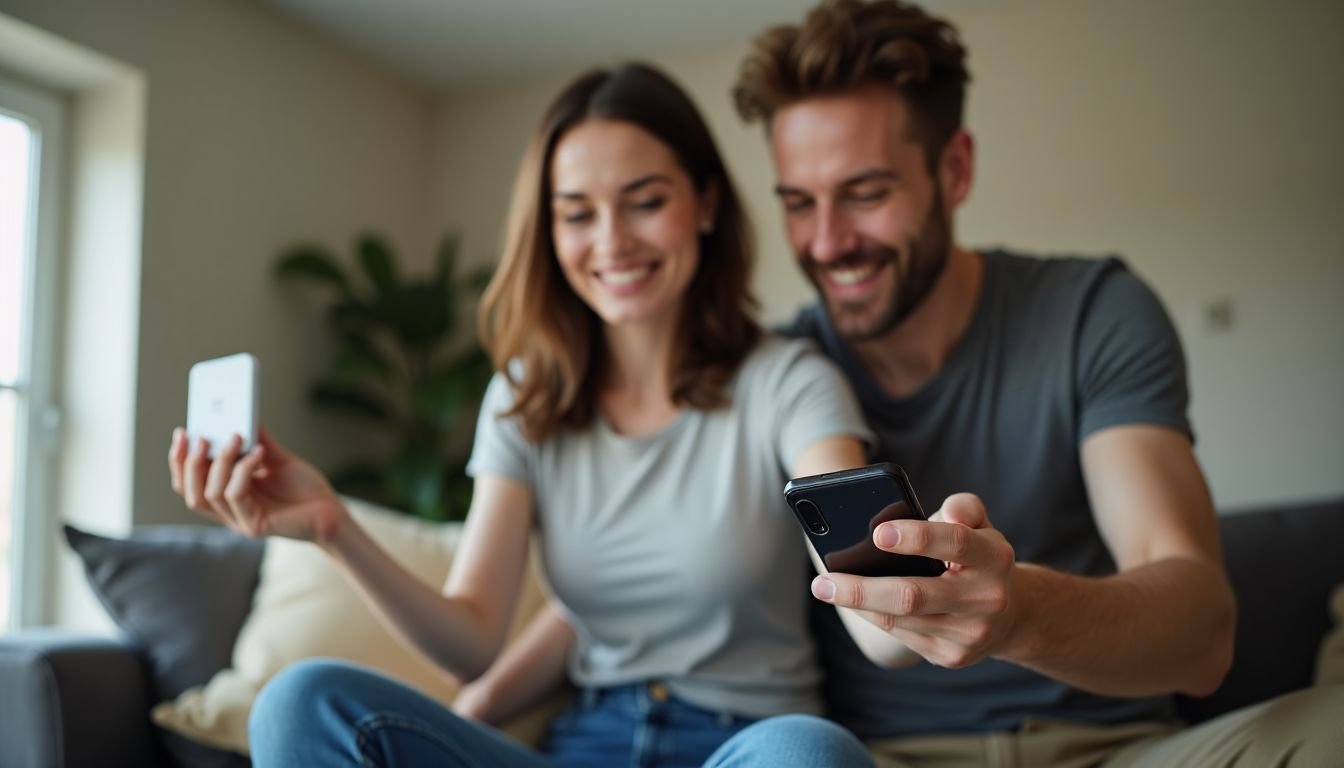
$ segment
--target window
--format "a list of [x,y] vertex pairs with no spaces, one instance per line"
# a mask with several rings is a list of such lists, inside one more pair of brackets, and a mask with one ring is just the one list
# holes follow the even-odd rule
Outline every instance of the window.
[[56,238],[55,211],[62,131],[62,109],[57,98],[0,78],[0,632],[40,620],[52,515],[47,511],[50,470],[58,412],[53,408],[51,375],[53,360]]

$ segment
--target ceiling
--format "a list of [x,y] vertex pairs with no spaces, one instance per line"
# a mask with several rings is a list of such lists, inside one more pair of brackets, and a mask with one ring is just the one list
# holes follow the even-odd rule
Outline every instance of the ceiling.
[[[723,47],[746,40],[773,23],[797,22],[816,0],[262,0],[269,5],[369,55],[416,82],[438,91],[462,90],[547,73],[568,74],[589,65]],[[994,0],[937,0],[925,4],[937,7]]]

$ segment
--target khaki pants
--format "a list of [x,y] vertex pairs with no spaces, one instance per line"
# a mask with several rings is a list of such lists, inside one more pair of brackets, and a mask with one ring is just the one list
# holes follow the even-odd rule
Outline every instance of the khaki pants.
[[1192,727],[1167,724],[1142,723],[1113,726],[1085,725],[1052,720],[1028,720],[1018,732],[959,736],[922,737],[871,741],[867,744],[880,768],[1165,768],[1171,766],[1257,768],[1276,766],[1301,766],[1305,768],[1344,766],[1344,685],[1325,685],[1294,692],[1264,703],[1233,712]]

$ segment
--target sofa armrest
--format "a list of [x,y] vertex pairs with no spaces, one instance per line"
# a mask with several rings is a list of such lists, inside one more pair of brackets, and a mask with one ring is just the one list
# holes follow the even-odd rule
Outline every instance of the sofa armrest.
[[139,652],[123,641],[48,629],[32,629],[0,637],[0,746],[0,768],[112,766],[150,766],[160,762],[147,712],[150,706],[147,672]]

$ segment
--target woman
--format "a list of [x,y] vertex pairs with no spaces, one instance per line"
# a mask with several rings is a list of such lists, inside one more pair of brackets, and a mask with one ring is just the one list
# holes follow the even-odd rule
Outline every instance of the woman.
[[[404,639],[461,679],[472,680],[489,667],[501,648],[523,574],[530,531],[538,530],[548,579],[578,638],[568,671],[583,690],[575,707],[557,719],[539,755],[389,680],[334,662],[308,662],[284,672],[260,695],[249,724],[256,765],[411,764],[505,766],[700,765],[746,725],[771,715],[818,712],[817,671],[807,627],[806,557],[799,530],[778,495],[787,476],[819,473],[863,464],[866,429],[842,378],[819,355],[799,343],[764,337],[750,314],[750,233],[738,198],[706,126],[689,99],[667,77],[644,65],[580,76],[550,106],[527,152],[516,184],[504,257],[482,301],[480,331],[498,370],[484,399],[469,470],[476,482],[459,554],[442,593],[411,578],[354,523],[320,474],[266,436],[244,457],[236,438],[211,465],[204,445],[175,432],[170,461],[174,485],[190,506],[251,535],[282,535],[312,540],[330,553]],[[859,743],[836,729],[829,754],[804,757],[811,764],[855,765],[867,760]],[[797,718],[791,728],[835,728],[818,719]]]

